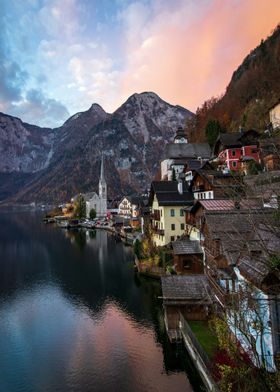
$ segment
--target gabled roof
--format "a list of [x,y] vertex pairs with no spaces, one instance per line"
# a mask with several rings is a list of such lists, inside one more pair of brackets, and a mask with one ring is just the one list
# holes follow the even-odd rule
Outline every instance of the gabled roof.
[[258,144],[258,139],[259,135],[257,131],[256,131],[252,129],[251,130],[229,133],[220,133],[215,143],[213,151],[215,156],[216,155],[217,155],[220,147],[226,148],[241,147],[245,145],[249,145],[253,142]]
[[208,304],[212,302],[210,294],[210,288],[207,276],[203,275],[188,275],[180,276],[176,275],[176,276],[161,277],[163,299],[168,301],[191,302],[198,302],[201,304]]
[[126,199],[133,205],[137,205],[142,206],[140,205],[145,205],[145,200],[147,199],[140,196],[124,196],[121,200],[119,204],[122,203],[123,200]]
[[168,143],[165,149],[165,159],[184,158],[196,158],[200,157],[204,159],[210,159],[211,155],[211,150],[209,144],[205,143]]
[[189,191],[185,182],[183,182],[183,192],[181,195],[178,190],[178,185],[177,181],[153,181],[151,185],[151,189],[149,203],[151,206],[153,201],[155,195],[156,195],[158,202],[160,206],[185,206],[193,204],[193,194]]
[[179,239],[173,242],[172,243],[173,253],[176,255],[184,255],[188,254],[192,255],[197,254],[202,254],[203,252],[199,241],[191,240],[187,238],[182,238],[184,239]]

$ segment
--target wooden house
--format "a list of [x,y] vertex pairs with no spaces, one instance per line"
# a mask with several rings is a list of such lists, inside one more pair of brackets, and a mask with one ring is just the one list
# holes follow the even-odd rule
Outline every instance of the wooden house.
[[182,274],[204,274],[203,257],[203,252],[199,241],[191,240],[185,237],[172,242],[174,266],[177,273]]
[[167,332],[171,338],[174,332],[179,330],[180,312],[186,320],[205,320],[208,318],[211,311],[212,300],[208,278],[204,275],[190,275],[178,276],[172,275],[174,276],[161,277],[163,306],[164,310],[164,319]]
[[233,197],[236,193],[240,192],[240,185],[234,176],[230,173],[225,173],[213,169],[209,166],[205,166],[201,169],[196,170],[192,180],[190,184],[190,190],[193,194],[195,199],[211,199],[228,198]]

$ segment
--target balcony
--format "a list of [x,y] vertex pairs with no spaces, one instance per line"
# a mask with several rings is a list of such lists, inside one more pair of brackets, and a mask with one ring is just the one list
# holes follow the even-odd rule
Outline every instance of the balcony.
[[205,186],[203,185],[197,185],[193,187],[192,190],[194,192],[204,192],[205,190]]
[[150,214],[151,219],[158,221],[160,221],[160,211],[156,210],[154,210],[154,212]]
[[164,230],[162,229],[160,229],[156,227],[152,227],[152,230],[154,234],[158,234],[159,235],[164,236]]

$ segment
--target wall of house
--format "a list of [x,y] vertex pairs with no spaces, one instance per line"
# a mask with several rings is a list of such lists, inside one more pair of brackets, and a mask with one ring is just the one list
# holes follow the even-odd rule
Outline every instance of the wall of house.
[[[153,236],[152,239],[156,246],[163,246],[175,240],[179,237],[185,233],[186,229],[185,220],[185,215],[182,211],[182,217],[180,212],[184,206],[159,206],[156,196],[155,196],[153,201],[152,208],[152,215],[155,210],[160,211],[160,220],[156,221],[153,219],[152,223],[158,225],[158,229],[164,230],[164,234],[162,235],[158,233],[153,232]],[[172,230],[171,225],[175,223],[175,230]],[[171,216],[171,209],[175,210],[174,211],[174,216]]]
[[168,173],[170,169],[171,165],[173,162],[174,161],[170,159],[166,159],[162,161],[161,162],[161,180],[166,180],[168,177]]
[[202,254],[201,256],[195,255],[174,255],[174,264],[177,273],[186,274],[203,274],[204,270]]
[[270,122],[272,123],[273,129],[280,127],[280,103],[277,105],[272,109],[271,109],[269,114],[270,116]]
[[259,150],[257,146],[258,145],[248,145],[240,148],[231,148],[223,150],[218,156],[221,161],[225,162],[229,170],[231,170],[235,171],[240,169],[241,167],[241,162],[240,160],[242,156],[249,156],[255,159],[257,161],[255,162],[260,162],[260,157]]
[[118,214],[122,216],[130,216],[132,211],[132,207],[130,201],[126,198],[124,198],[120,203],[118,209]]
[[165,318],[167,330],[175,329],[179,329],[179,325],[180,317],[180,311],[186,320],[205,320],[208,318],[207,307],[204,305],[199,305],[195,304],[195,298],[194,303],[190,303],[187,305],[169,305],[167,301],[164,301],[164,308]]

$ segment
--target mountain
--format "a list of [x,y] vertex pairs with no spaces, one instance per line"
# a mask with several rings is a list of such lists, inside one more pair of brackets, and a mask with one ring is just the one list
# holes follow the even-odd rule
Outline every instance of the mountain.
[[[14,146],[14,136],[6,153],[7,157],[2,164],[4,169],[0,169],[0,200],[7,199],[12,202],[28,202],[35,201],[44,203],[51,202],[68,201],[75,193],[96,190],[99,178],[101,151],[104,155],[105,171],[109,196],[113,197],[145,190],[149,185],[156,172],[166,144],[173,137],[178,126],[184,126],[187,119],[194,115],[183,107],[171,105],[164,101],[153,92],[132,95],[125,103],[112,114],[108,114],[97,104],[93,104],[89,110],[78,113],[68,119],[61,127],[54,129],[42,129],[42,136],[45,135],[48,143],[44,140],[41,147],[45,152],[44,159],[42,154],[37,159],[36,164],[25,164],[25,172],[21,161],[21,157],[25,163],[39,146],[30,143],[30,149],[22,156],[20,149]],[[2,115],[8,117],[10,124],[7,128],[6,134],[16,135],[20,133],[20,129],[14,129],[15,120],[12,116]],[[21,130],[24,134],[32,129],[34,134],[40,133],[40,128],[25,124]],[[0,145],[4,142],[0,132]],[[10,162],[10,166],[5,163],[6,159]]]
[[201,141],[205,140],[205,130],[207,123],[211,120],[218,120],[224,130],[234,132],[241,126],[246,129],[252,128],[263,132],[269,122],[269,109],[279,100],[280,94],[280,24],[266,40],[262,40],[259,46],[252,50],[233,74],[230,82],[226,89],[225,94],[219,98],[212,98],[207,101],[197,110],[196,117],[196,123],[193,133],[193,141]]

